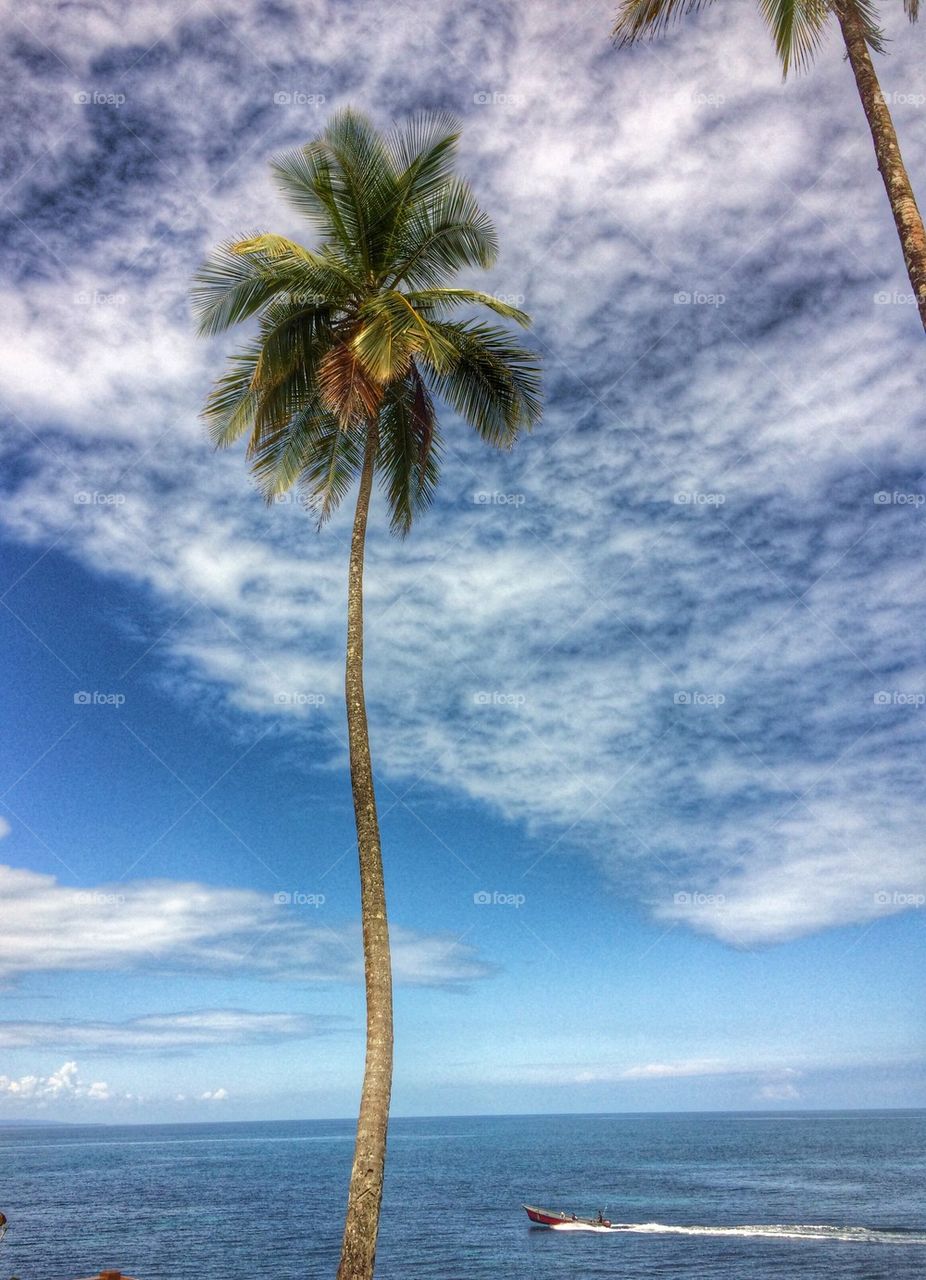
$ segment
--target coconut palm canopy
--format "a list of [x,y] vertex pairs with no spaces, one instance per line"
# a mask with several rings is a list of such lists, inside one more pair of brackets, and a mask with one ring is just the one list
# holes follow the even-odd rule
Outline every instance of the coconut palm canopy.
[[462,269],[490,267],[497,256],[497,235],[466,182],[453,174],[458,131],[451,116],[421,116],[384,137],[356,112],[344,111],[335,116],[319,139],[274,161],[273,169],[281,191],[314,231],[313,249],[278,235],[260,234],[224,244],[208,259],[197,276],[193,299],[203,335],[217,334],[252,316],[259,316],[259,333],[231,361],[204,410],[214,442],[225,447],[247,433],[249,459],[261,490],[269,498],[296,485],[304,491],[321,523],[331,514],[361,468],[366,432],[373,425],[378,437],[375,466],[388,500],[394,530],[407,532],[417,512],[429,504],[438,478],[441,441],[434,399],[444,400],[491,445],[506,447],[540,416],[540,383],[537,357],[514,340],[507,328],[465,314],[478,306],[525,327],[530,321],[522,311],[486,293],[448,284]]
[[[833,11],[830,0],[757,0],[770,29],[785,75],[792,66],[803,68],[810,63],[821,41],[825,26]],[[708,6],[713,0],[624,0],[613,32],[620,44],[629,44],[647,36],[661,34],[675,19]],[[855,7],[865,25],[869,46],[881,52],[883,45],[883,34],[878,22],[876,6],[869,0],[854,0]],[[918,17],[919,0],[903,0],[905,11],[912,22]]]

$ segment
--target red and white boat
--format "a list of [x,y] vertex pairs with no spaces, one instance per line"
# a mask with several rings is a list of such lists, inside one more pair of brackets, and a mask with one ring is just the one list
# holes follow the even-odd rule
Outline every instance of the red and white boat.
[[551,1228],[570,1229],[615,1229],[611,1221],[599,1213],[597,1218],[584,1218],[561,1211],[546,1210],[535,1206],[523,1205],[531,1222],[537,1225]]

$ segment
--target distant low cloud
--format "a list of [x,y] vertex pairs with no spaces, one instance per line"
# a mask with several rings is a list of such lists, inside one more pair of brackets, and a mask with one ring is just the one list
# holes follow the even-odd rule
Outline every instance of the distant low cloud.
[[767,1084],[760,1089],[758,1095],[761,1100],[778,1102],[785,1101],[795,1101],[800,1099],[801,1094],[797,1086],[789,1082],[774,1084]]
[[43,1106],[48,1104],[79,1100],[94,1102],[109,1102],[114,1098],[106,1082],[85,1083],[79,1076],[77,1062],[69,1061],[48,1076],[28,1075],[17,1078],[0,1075],[0,1099],[10,1100]]
[[711,1076],[742,1072],[744,1067],[716,1060],[697,1060],[677,1063],[654,1063],[631,1067],[621,1072],[619,1078],[631,1080],[635,1079],[646,1080]]
[[763,1084],[770,1088],[785,1088],[799,1073],[799,1069],[785,1064],[767,1061],[704,1058],[677,1061],[624,1065],[617,1063],[571,1063],[521,1064],[496,1070],[489,1068],[485,1078],[498,1083],[584,1087],[604,1084],[613,1085],[680,1080],[710,1079],[733,1076],[756,1081],[756,1088]]

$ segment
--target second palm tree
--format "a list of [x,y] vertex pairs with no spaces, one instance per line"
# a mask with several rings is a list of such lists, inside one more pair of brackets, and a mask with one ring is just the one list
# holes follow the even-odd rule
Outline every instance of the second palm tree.
[[[926,329],[926,231],[901,152],[887,99],[881,90],[870,51],[883,52],[884,39],[876,19],[873,0],[758,0],[771,30],[785,75],[791,66],[810,63],[831,13],[837,18],[873,142],[878,165],[890,204],[915,304]],[[623,0],[613,34],[621,44],[631,44],[645,36],[657,34],[682,14],[703,8],[711,0]],[[904,9],[911,23],[918,18],[919,0],[904,0]]]

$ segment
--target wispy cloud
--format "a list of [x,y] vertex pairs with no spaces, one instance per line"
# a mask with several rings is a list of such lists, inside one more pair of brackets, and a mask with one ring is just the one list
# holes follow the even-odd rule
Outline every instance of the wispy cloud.
[[[305,909],[253,891],[215,888],[201,883],[158,880],[71,889],[49,876],[0,865],[0,897],[4,905],[4,928],[0,946],[0,978],[8,982],[28,973],[74,971],[207,971],[298,982],[357,981],[362,977],[361,941],[358,927],[305,922]],[[473,949],[455,939],[394,929],[394,968],[397,981],[421,985],[454,984],[484,977],[490,970]],[[218,1013],[197,1030],[215,1036],[234,1025],[234,1016]],[[136,1036],[155,1033],[158,1022],[134,1026]],[[184,1023],[160,1023],[161,1033],[176,1035]],[[184,1027],[189,1036],[197,1026],[195,1018]]]
[[[372,538],[369,583],[371,709],[385,787],[436,786],[477,800],[550,840],[535,876],[579,850],[595,859],[607,881],[647,902],[656,916],[746,947],[917,908],[926,880],[920,765],[924,733],[922,339],[854,92],[834,41],[809,76],[784,86],[754,7],[704,14],[663,46],[620,55],[607,44],[608,15],[548,5],[497,9],[507,38],[487,40],[480,10],[418,5],[415,20],[385,30],[356,4],[270,16],[247,4],[218,18],[195,7],[166,24],[153,7],[102,6],[53,11],[27,4],[4,56],[32,130],[9,132],[8,285],[0,297],[0,361],[14,462],[2,517],[9,534],[41,553],[54,541],[89,568],[147,586],[165,609],[165,633],[125,680],[162,679],[182,698],[217,689],[234,713],[273,718],[343,760],[339,708],[345,521],[317,540],[296,504],[262,510],[237,458],[209,458],[194,416],[222,346],[194,346],[183,297],[202,250],[229,232],[264,224],[293,230],[266,177],[267,154],[300,141],[348,97],[384,121],[419,104],[451,106],[465,114],[464,164],[499,223],[504,251],[491,287],[523,297],[546,355],[550,398],[544,427],[511,457],[490,458],[452,426],[440,505],[404,546]],[[228,899],[242,932],[271,929],[252,966],[277,972],[356,973],[355,944],[272,921],[268,907]],[[235,934],[210,932],[205,906],[181,912],[176,939],[155,928],[141,947],[119,931],[92,954],[120,965],[196,951],[217,967],[241,952]],[[922,88],[923,35],[886,12],[894,42],[882,67],[886,91]],[[457,950],[405,939],[409,970],[466,973]],[[926,171],[917,107],[895,109],[911,172]],[[46,963],[92,963],[71,928]],[[29,600],[27,582],[5,597],[18,618]]]
[[477,1077],[499,1083],[524,1083],[533,1085],[576,1086],[614,1085],[683,1080],[711,1080],[722,1077],[739,1077],[759,1090],[782,1090],[782,1096],[797,1096],[785,1093],[802,1074],[802,1068],[772,1061],[700,1058],[686,1060],[625,1065],[616,1062],[526,1063],[500,1068],[490,1067],[487,1072],[476,1070]]
[[147,1054],[221,1046],[256,1044],[274,1044],[326,1034],[343,1026],[347,1019],[336,1016],[310,1016],[286,1013],[253,1012],[233,1009],[217,1009],[159,1015],[149,1015],[118,1022],[92,1021],[0,1021],[0,1048],[45,1048],[89,1052],[143,1052]]

